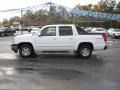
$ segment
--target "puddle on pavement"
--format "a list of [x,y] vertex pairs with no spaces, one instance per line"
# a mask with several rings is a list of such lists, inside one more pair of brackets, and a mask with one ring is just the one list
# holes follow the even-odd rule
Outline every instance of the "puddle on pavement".
[[46,69],[41,72],[38,73],[44,77],[42,78],[50,79],[58,80],[57,79],[63,80],[68,80],[75,79],[79,77],[81,76],[79,75],[83,75],[84,77],[85,74],[79,71],[74,70],[70,69]]
[[48,79],[59,80],[57,79],[62,80],[66,80],[77,79],[75,78],[80,77],[80,75],[84,76],[85,74],[79,71],[70,69],[53,69],[55,68],[47,69],[40,69],[26,68],[16,68],[15,71],[16,69],[18,73],[28,73],[26,72],[32,73],[36,73],[40,75],[38,76],[40,76],[44,79]]
[[[73,69],[63,69],[63,68],[44,68],[43,70],[42,68],[39,67],[39,68],[31,67],[31,68],[28,68],[29,65],[28,64],[30,63],[27,63],[27,65],[25,65],[26,64],[26,61],[22,60],[22,61],[17,62],[18,65],[20,65],[21,68],[18,67],[18,68],[16,67],[16,68],[12,68],[12,67],[9,68],[9,67],[0,67],[0,76],[16,76],[16,75],[24,75],[25,74],[25,75],[31,74],[31,75],[37,75],[40,76],[41,78],[43,78],[43,79],[52,79],[52,80],[73,80],[85,76],[86,77],[86,73],[78,71]],[[56,58],[54,58],[54,55],[49,55],[47,56],[48,59],[46,59],[46,57],[42,57],[42,59],[45,58],[46,60],[42,61],[42,64],[43,62],[46,63],[46,60],[47,60],[47,63],[51,62],[53,60],[52,64],[54,61],[58,60],[57,63],[59,63],[60,62],[60,64],[62,64],[62,61],[65,65],[68,65],[68,62],[70,62],[69,64],[73,64],[73,62],[78,62],[79,60],[80,64],[79,64],[80,65],[80,64],[85,64],[85,65],[97,65],[98,66],[98,65],[103,65],[103,60],[101,60],[101,57],[97,57],[96,55],[94,55],[89,60],[83,60],[83,59],[76,58],[74,56],[71,55],[70,57],[68,55],[67,56],[66,55],[65,56],[63,55],[63,57],[61,57],[61,55],[57,55]],[[3,58],[9,58],[9,59],[13,59],[13,58],[15,59],[16,57],[14,54],[13,55],[11,54],[11,56],[7,56],[8,54],[3,54],[4,56]],[[27,62],[33,62],[27,59]],[[59,57],[61,57],[60,59],[64,59],[61,61],[61,60],[59,60]],[[39,57],[36,59],[39,60]],[[36,60],[35,61],[37,64],[38,62],[36,62]],[[12,58],[9,58],[9,57],[12,57]],[[23,68],[25,66],[26,68]],[[35,64],[34,62],[33,64]],[[60,56],[58,57],[58,56]],[[70,58],[68,59],[68,58]],[[1,54],[0,54],[1,55]],[[46,56],[46,55],[45,55]],[[18,58],[19,58],[19,57]],[[65,60],[64,60],[65,59]],[[75,61],[76,60],[76,61]],[[25,63],[25,64],[24,63]],[[28,66],[27,66],[28,65]],[[31,66],[31,65],[30,66]],[[23,67],[22,66],[23,66]]]
[[54,79],[54,80],[58,79],[62,80],[66,80],[77,79],[75,78],[79,77],[79,75],[83,75],[84,77],[85,74],[79,71],[70,69],[53,69],[55,68],[47,69],[40,69],[26,68],[6,68],[2,67],[4,68],[0,68],[0,76],[6,76],[6,75],[10,76],[14,75],[13,76],[17,74],[37,74],[37,75],[42,77],[44,79]]

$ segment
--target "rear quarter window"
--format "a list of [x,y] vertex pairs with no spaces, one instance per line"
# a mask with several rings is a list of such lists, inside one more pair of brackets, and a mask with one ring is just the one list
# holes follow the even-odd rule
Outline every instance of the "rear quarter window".
[[86,33],[88,32],[83,29],[79,27],[76,27],[76,29],[79,35],[80,34]]

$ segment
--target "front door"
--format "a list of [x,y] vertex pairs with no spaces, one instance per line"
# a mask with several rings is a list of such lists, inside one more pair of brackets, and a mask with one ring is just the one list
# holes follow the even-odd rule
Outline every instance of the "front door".
[[46,27],[46,28],[42,30],[40,36],[37,36],[36,40],[35,38],[35,42],[37,49],[36,47],[37,51],[52,51],[56,49],[56,42],[57,38],[56,33],[56,27]]

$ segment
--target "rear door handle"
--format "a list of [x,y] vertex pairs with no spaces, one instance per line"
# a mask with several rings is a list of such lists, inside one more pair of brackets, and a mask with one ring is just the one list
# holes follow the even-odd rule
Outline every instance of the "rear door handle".
[[53,38],[53,40],[58,40],[55,38]]

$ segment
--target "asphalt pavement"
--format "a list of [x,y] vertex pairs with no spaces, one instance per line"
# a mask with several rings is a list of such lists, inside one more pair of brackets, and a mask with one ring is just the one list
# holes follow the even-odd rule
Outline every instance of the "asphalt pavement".
[[0,37],[0,89],[3,90],[3,89],[10,90],[120,90],[120,69],[119,71],[120,65],[120,39],[110,40],[112,39],[109,40],[108,45],[109,46],[107,50],[103,50],[99,51],[93,53],[92,57],[88,59],[82,59],[75,56],[75,54],[71,53],[67,53],[61,54],[63,53],[55,54],[47,54],[49,53],[37,55],[37,57],[24,59],[17,54],[11,51],[10,46],[12,42],[12,36],[8,36],[4,37]]

